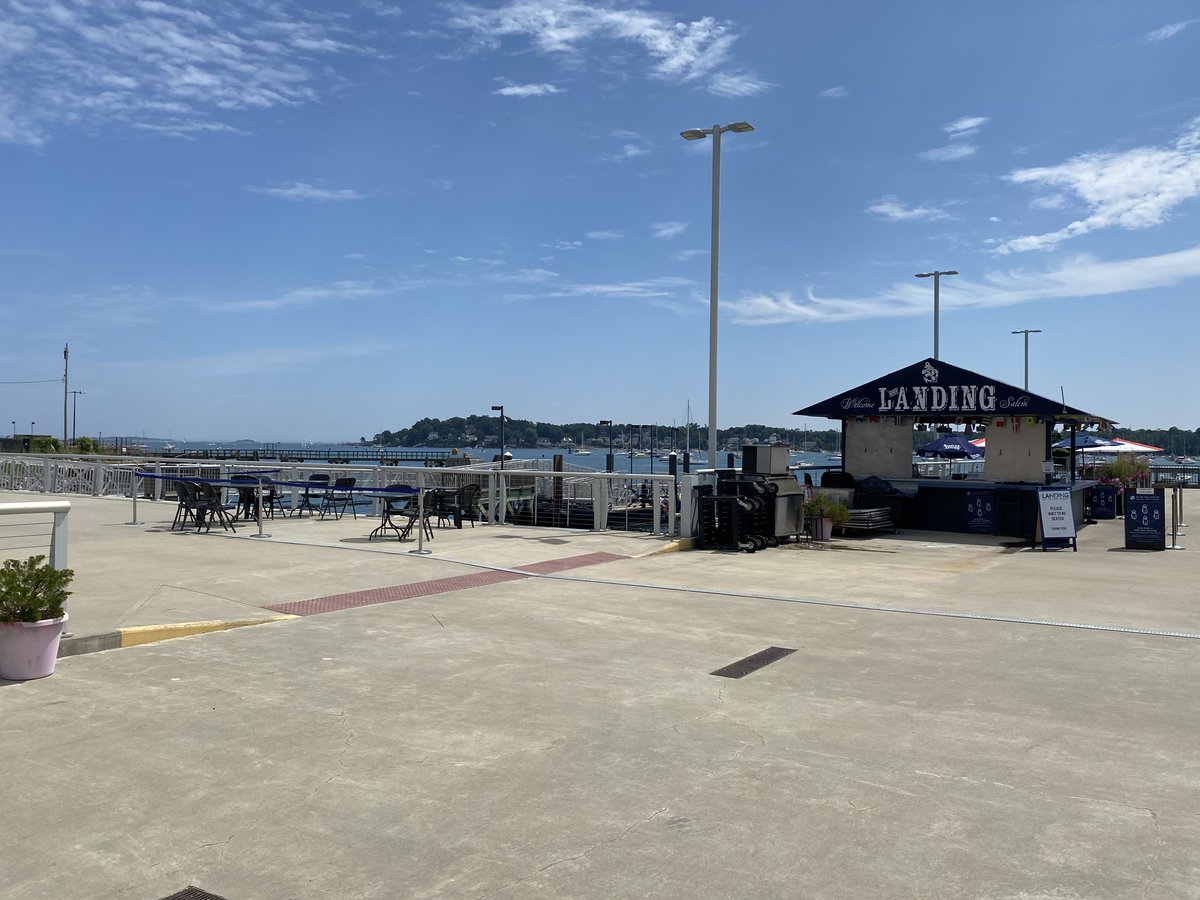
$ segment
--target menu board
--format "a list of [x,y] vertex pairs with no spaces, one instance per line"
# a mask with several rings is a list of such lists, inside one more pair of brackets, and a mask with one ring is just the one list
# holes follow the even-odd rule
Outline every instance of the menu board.
[[1166,522],[1164,493],[1162,488],[1127,488],[1124,495],[1125,529],[1125,549],[1145,549],[1166,550]]
[[1060,546],[1069,545],[1077,552],[1077,543],[1071,489],[1044,487],[1038,490],[1038,502],[1042,549],[1046,550],[1051,546]]
[[996,522],[995,495],[994,491],[988,491],[968,490],[966,496],[965,526],[968,533],[996,534]]

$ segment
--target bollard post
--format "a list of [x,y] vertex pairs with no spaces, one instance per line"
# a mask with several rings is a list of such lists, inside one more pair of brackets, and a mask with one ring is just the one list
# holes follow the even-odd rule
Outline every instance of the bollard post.
[[419,555],[428,555],[432,552],[424,548],[424,533],[425,529],[424,510],[425,486],[425,474],[424,470],[418,470],[417,475],[417,490],[418,516],[416,524],[418,528],[418,548],[408,553]]
[[263,476],[260,472],[257,476],[256,509],[257,527],[257,534],[250,536],[260,538],[267,538],[271,536],[263,533],[263,513],[262,504]]
[[1187,528],[1188,526],[1184,519],[1183,503],[1185,494],[1185,488],[1187,484],[1186,478],[1181,478],[1178,485],[1179,495],[1179,529]]
[[1168,550],[1178,550],[1184,548],[1177,543],[1177,524],[1178,518],[1177,514],[1178,508],[1178,488],[1172,492],[1171,499],[1171,517],[1172,521],[1171,532],[1171,543],[1165,548]]
[[132,494],[132,521],[125,524],[132,525],[138,525],[145,524],[138,520],[137,509],[137,496],[139,492],[139,483],[140,477],[135,466],[131,474],[132,478],[131,496]]

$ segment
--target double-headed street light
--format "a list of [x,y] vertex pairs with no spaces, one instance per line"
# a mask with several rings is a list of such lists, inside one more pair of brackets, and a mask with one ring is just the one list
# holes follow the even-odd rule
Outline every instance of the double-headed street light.
[[607,426],[608,432],[608,451],[606,461],[606,472],[611,473],[614,471],[613,440],[613,420],[600,420],[598,424],[601,428]]
[[504,470],[505,464],[505,449],[504,426],[505,419],[504,410],[504,405],[492,405],[491,410],[499,412],[500,426],[500,468]]
[[1024,390],[1029,391],[1029,335],[1033,333],[1041,333],[1041,329],[1024,329],[1020,330],[1015,330],[1010,333],[1015,334],[1024,334]]
[[960,274],[956,271],[952,270],[946,271],[935,271],[923,273],[917,273],[914,277],[923,278],[934,277],[934,332],[933,359],[940,359],[939,350],[939,295],[940,277],[944,275],[952,276]]
[[743,133],[753,131],[753,126],[744,120],[726,125],[715,125],[711,128],[686,130],[680,133],[686,140],[699,140],[709,136],[713,137],[712,170],[710,276],[709,347],[708,450],[710,466],[716,467],[717,439],[717,353],[719,233],[720,163],[720,136],[726,132]]
[[76,439],[77,402],[78,395],[87,393],[83,390],[72,390],[69,392],[72,396],[72,415],[71,438],[71,444],[74,446]]

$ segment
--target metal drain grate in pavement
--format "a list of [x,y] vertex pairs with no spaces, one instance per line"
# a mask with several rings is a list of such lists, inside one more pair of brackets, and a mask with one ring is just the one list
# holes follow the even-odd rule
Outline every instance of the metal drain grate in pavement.
[[739,679],[795,652],[795,649],[772,646],[764,650],[712,672],[711,675],[735,679]]
[[163,898],[161,900],[227,900],[220,896],[190,885],[181,891]]

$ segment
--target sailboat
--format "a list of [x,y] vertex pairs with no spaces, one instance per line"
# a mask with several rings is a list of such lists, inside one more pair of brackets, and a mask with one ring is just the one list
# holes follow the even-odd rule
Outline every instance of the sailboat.
[[574,456],[588,456],[592,455],[591,449],[586,446],[584,442],[584,435],[582,429],[578,446],[574,451]]

